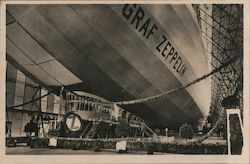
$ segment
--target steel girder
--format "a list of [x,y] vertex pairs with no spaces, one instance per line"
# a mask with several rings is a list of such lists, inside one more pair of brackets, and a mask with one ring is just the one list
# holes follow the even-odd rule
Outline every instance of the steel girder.
[[[194,4],[193,7],[195,11],[197,18],[199,24],[201,28],[201,36],[205,38],[205,44],[210,45],[211,49],[206,49],[207,56],[210,56],[211,69],[218,68],[222,63],[227,61],[235,55],[242,55],[243,51],[243,5],[239,4],[215,4],[211,5],[201,4]],[[211,110],[215,109],[219,109],[223,108],[221,102],[224,98],[235,94],[242,100],[243,73],[243,62],[241,57],[240,59],[233,63],[211,76],[211,90],[212,94]],[[209,29],[212,30],[212,35],[209,35]],[[241,109],[243,105],[241,103],[240,107]]]

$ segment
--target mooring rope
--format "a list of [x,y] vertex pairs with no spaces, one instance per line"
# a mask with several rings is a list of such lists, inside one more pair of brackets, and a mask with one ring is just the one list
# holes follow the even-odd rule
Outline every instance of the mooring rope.
[[7,109],[11,109],[26,105],[34,102],[40,100],[45,97],[52,93],[51,91],[49,92],[48,93],[44,95],[31,100],[21,104],[8,107],[7,108]]
[[236,55],[231,58],[231,59],[226,62],[221,64],[219,67],[214,69],[209,73],[202,76],[201,77],[194,80],[184,86],[181,86],[177,88],[169,90],[153,96],[151,96],[144,98],[133,100],[124,101],[114,102],[110,102],[117,105],[129,105],[134,104],[143,103],[147,101],[162,97],[164,97],[170,94],[172,94],[176,92],[186,88],[199,82],[205,79],[214,74],[222,69],[226,67],[230,64],[234,62],[239,58],[243,56],[241,55]]
[[[222,65],[217,68],[216,68],[209,73],[202,76],[201,77],[194,80],[184,86],[181,86],[177,88],[166,91],[156,95],[143,98],[134,100],[123,101],[115,102],[104,102],[102,100],[101,103],[105,104],[125,105],[137,104],[152,100],[157,98],[164,97],[186,88],[199,82],[207,78],[217,72],[226,67],[230,64],[234,62],[243,55],[236,55],[226,62],[221,64]],[[26,105],[30,103],[32,103],[41,99],[44,97],[45,97],[52,93],[51,91],[44,95],[22,104],[17,105],[9,107],[6,109],[15,108]],[[84,98],[84,96],[79,95],[73,91],[66,89],[65,88],[66,92],[70,92],[75,95],[79,97]],[[95,105],[95,102],[92,101],[91,104]],[[100,106],[100,105],[101,104],[97,105]],[[100,102],[96,102],[99,103],[100,103]]]
[[223,120],[224,116],[225,110],[221,110],[218,118],[212,129],[208,130],[210,131],[206,133],[208,134],[206,134],[193,141],[190,141],[186,143],[187,145],[190,144],[199,144],[201,143],[212,135],[215,130]]

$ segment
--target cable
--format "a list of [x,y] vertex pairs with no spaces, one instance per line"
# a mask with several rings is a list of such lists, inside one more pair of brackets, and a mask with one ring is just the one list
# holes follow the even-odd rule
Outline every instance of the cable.
[[52,93],[51,91],[49,92],[48,93],[44,95],[29,101],[22,104],[16,105],[9,107],[6,108],[8,109],[15,108],[29,104],[39,100],[42,99],[42,98],[47,96]]

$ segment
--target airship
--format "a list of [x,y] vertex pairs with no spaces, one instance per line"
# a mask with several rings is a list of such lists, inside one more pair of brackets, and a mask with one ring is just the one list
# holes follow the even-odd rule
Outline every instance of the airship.
[[[201,36],[200,28],[191,5],[175,4],[21,4],[8,4],[6,10],[6,48],[7,60],[35,81],[44,86],[51,88],[65,86],[70,90],[83,91],[101,97],[110,102],[119,102],[140,99],[159,94],[185,85],[209,72],[208,62]],[[178,128],[184,123],[199,124],[208,114],[211,96],[210,79],[205,79],[200,82],[168,95],[140,103],[121,105],[122,108],[144,119],[153,127],[159,127]]]

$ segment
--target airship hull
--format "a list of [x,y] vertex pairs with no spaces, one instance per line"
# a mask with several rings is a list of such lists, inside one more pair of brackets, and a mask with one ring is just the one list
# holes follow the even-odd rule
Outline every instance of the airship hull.
[[[73,90],[82,90],[99,96],[111,101],[123,101],[147,97],[182,86],[207,73],[208,69],[205,53],[200,36],[198,25],[189,7],[185,5],[132,5],[125,5],[121,4],[113,5],[108,4],[90,5],[7,5],[7,11],[17,21],[7,26],[7,55],[18,63],[21,67],[47,86],[59,86],[64,85]],[[205,80],[190,87],[160,98],[138,104],[125,105],[121,107],[141,117],[153,126],[175,128],[186,122],[194,124],[208,114],[210,94],[209,80]],[[26,65],[21,62],[25,58],[35,65]],[[64,76],[64,69],[70,72],[70,76]],[[19,54],[23,55],[21,60]],[[42,50],[37,50],[36,46]]]

